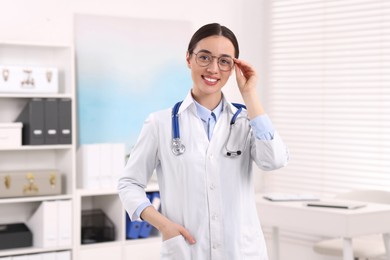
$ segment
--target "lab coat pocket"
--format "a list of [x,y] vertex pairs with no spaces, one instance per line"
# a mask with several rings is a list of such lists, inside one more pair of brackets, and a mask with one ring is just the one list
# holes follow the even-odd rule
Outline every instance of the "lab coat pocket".
[[266,260],[268,259],[266,247],[265,242],[260,231],[256,230],[245,231],[242,237],[243,246],[242,250],[244,257],[243,259],[248,260]]
[[190,247],[187,243],[182,235],[178,236],[174,237],[167,240],[162,243],[161,252],[161,260],[191,260]]

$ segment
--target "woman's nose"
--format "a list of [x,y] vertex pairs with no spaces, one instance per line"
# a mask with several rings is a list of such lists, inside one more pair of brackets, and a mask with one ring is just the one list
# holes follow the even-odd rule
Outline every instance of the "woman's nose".
[[214,73],[218,72],[219,68],[218,63],[218,59],[213,58],[213,59],[209,65],[207,66],[207,70],[210,72],[214,72]]

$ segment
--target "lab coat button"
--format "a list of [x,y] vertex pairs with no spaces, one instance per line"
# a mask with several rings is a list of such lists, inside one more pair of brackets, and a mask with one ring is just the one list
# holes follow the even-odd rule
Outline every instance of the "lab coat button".
[[218,220],[218,217],[215,213],[212,217],[213,220]]
[[210,154],[209,157],[210,160],[213,159],[213,154]]
[[213,184],[211,184],[210,187],[211,190],[214,190],[215,189],[215,185]]
[[213,249],[217,249],[218,247],[217,243],[216,245],[215,243],[213,246]]

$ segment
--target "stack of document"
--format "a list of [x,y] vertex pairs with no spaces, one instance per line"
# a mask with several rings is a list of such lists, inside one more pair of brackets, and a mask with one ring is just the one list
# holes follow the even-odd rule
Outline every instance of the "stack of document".
[[320,199],[316,196],[311,194],[306,194],[288,193],[268,193],[266,194],[262,197],[271,201],[309,201],[318,200]]

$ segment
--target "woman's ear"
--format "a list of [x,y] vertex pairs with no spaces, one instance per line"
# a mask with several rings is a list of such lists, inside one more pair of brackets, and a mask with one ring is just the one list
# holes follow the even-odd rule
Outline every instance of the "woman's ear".
[[188,51],[186,54],[186,60],[188,68],[192,69],[191,68],[190,62],[191,56]]

